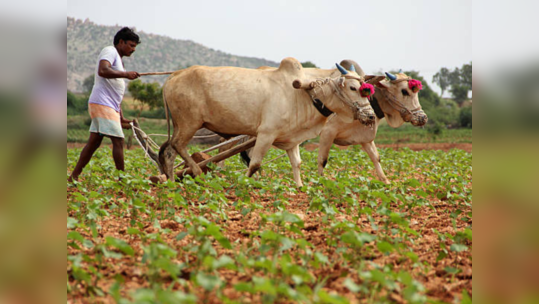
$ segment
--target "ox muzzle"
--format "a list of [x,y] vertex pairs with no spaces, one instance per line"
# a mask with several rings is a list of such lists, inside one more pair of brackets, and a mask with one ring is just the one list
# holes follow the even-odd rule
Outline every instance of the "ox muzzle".
[[375,120],[375,115],[374,111],[369,103],[361,105],[359,103],[355,103],[354,119],[359,121],[363,124],[367,126],[371,126],[374,124]]
[[428,121],[428,117],[424,111],[420,109],[411,113],[411,119],[409,120],[413,126],[424,126]]

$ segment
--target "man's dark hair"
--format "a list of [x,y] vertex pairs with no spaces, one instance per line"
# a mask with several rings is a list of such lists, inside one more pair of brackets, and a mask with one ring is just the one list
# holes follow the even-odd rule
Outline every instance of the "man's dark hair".
[[141,44],[139,36],[135,33],[129,28],[125,27],[118,31],[114,37],[114,45],[115,45],[119,44],[120,40],[128,41],[132,41],[138,44]]

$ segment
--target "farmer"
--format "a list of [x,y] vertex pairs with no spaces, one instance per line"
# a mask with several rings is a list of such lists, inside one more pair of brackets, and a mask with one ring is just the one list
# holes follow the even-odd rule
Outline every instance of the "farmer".
[[83,149],[76,166],[68,180],[70,182],[76,181],[84,168],[88,163],[96,150],[100,147],[104,136],[110,137],[113,147],[113,158],[117,169],[124,171],[124,156],[123,152],[124,138],[122,127],[128,128],[130,121],[125,119],[122,114],[121,105],[125,90],[125,82],[122,78],[133,80],[141,76],[135,71],[125,71],[123,64],[122,57],[127,56],[131,56],[140,42],[139,36],[130,29],[124,26],[114,37],[114,46],[105,47],[98,56],[97,65],[95,75],[95,83],[90,96],[88,109],[91,117],[90,136],[86,145]]

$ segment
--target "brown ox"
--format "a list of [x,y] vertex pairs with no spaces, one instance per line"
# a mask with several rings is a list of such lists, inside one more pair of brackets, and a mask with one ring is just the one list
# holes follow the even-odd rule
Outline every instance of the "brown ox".
[[252,176],[260,167],[261,161],[272,144],[279,148],[287,151],[294,172],[294,179],[298,186],[302,186],[300,172],[299,143],[318,136],[327,119],[313,105],[313,100],[319,100],[321,104],[337,114],[341,120],[351,123],[355,118],[365,123],[373,123],[374,113],[366,98],[360,97],[359,88],[364,80],[356,73],[343,70],[343,74],[333,78],[310,79],[304,75],[304,70],[299,62],[293,58],[285,58],[278,69],[248,69],[232,67],[213,67],[195,66],[176,72],[169,77],[163,88],[163,96],[166,109],[170,110],[174,127],[173,137],[162,146],[159,155],[161,170],[170,178],[174,178],[173,165],[176,153],[180,154],[195,175],[202,174],[201,168],[193,161],[187,150],[187,144],[199,128],[204,127],[219,134],[229,136],[244,134],[257,137],[247,176]]

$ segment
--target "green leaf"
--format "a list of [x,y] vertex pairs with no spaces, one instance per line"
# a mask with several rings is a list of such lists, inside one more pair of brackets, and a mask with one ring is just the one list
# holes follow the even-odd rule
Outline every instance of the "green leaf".
[[417,254],[416,254],[412,252],[408,252],[405,254],[412,262],[416,263],[418,261],[418,257]]
[[469,295],[466,289],[463,289],[462,293],[462,297],[461,304],[472,304],[472,299]]
[[132,256],[134,256],[134,251],[132,247],[125,242],[125,241],[108,236],[107,238],[106,236],[106,244],[117,249],[121,251],[125,254]]
[[234,289],[240,292],[246,292],[253,293],[253,286],[251,283],[241,282],[234,285]]
[[270,280],[271,279],[258,277],[254,277],[252,278],[254,285],[254,291],[256,292],[260,292],[275,296],[277,292],[277,290]]
[[317,261],[322,263],[327,264],[329,263],[328,257],[323,254],[319,252],[315,252],[314,255]]
[[460,252],[468,250],[468,247],[466,245],[460,244],[453,244],[450,246],[450,250],[456,252]]
[[79,232],[76,231],[72,231],[67,234],[67,239],[70,240],[79,241],[84,247],[89,248],[93,248],[94,246],[93,242],[84,238]]
[[424,198],[428,197],[428,193],[425,192],[421,190],[417,190],[415,193],[419,196]]
[[387,254],[391,253],[394,249],[394,246],[391,244],[387,242],[382,241],[377,243],[377,247],[382,253]]
[[346,278],[343,284],[346,288],[348,288],[351,292],[356,293],[358,293],[361,289],[359,285],[358,285],[353,281],[349,278]]
[[325,290],[321,289],[320,289],[317,294],[321,301],[321,303],[338,304],[346,304],[348,303],[347,299],[341,296],[333,294],[328,294]]
[[218,269],[224,267],[230,268],[231,266],[235,266],[235,263],[233,259],[226,255],[222,255],[219,259],[215,260],[212,265],[214,269]]
[[407,181],[407,184],[412,187],[419,187],[421,184],[417,179],[413,178]]
[[242,215],[245,216],[251,212],[251,209],[249,208],[243,208],[241,212]]
[[281,245],[279,249],[280,251],[284,251],[290,249],[294,246],[295,243],[290,239],[286,237],[281,237],[279,241]]
[[71,229],[75,228],[78,223],[79,223],[78,220],[70,217],[67,217],[67,229]]
[[206,291],[210,291],[219,286],[222,282],[220,278],[216,276],[210,275],[200,272],[196,274],[196,280],[197,284],[204,288]]
[[101,250],[106,258],[120,259],[124,256],[120,253],[119,253],[112,251],[107,250],[106,248],[102,247]]
[[185,238],[188,234],[187,232],[183,231],[184,232],[180,232],[176,237],[176,240],[180,241]]
[[439,254],[436,259],[437,262],[447,257],[447,252],[445,250],[441,250],[439,253]]
[[221,246],[225,248],[226,249],[232,249],[232,247],[230,242],[226,237],[222,237],[218,239],[217,240]]
[[461,269],[456,268],[452,267],[445,267],[444,270],[448,273],[453,275],[457,274],[461,272]]

